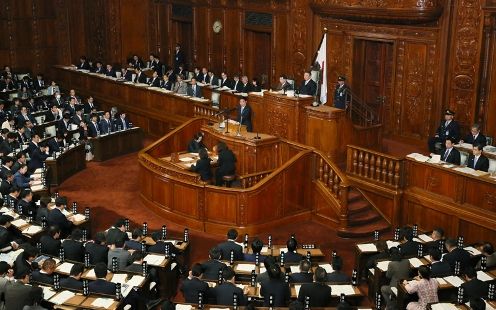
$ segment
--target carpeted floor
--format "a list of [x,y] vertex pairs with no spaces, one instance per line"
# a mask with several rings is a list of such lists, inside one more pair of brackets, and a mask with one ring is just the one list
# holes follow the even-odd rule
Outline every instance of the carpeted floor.
[[[179,223],[173,223],[164,218],[158,216],[144,206],[139,197],[138,182],[137,176],[139,169],[136,152],[101,163],[93,162],[88,163],[87,168],[64,182],[58,189],[60,194],[68,197],[70,203],[77,200],[80,210],[86,207],[91,208],[91,229],[93,233],[107,229],[120,217],[129,218],[131,222],[131,227],[139,227],[145,220],[149,226],[149,231],[159,230],[163,224],[167,225],[168,231],[177,237],[181,237],[184,227]],[[267,240],[268,233],[272,234],[274,244],[284,244],[293,232],[300,244],[314,243],[320,246],[326,255],[326,260],[329,260],[331,251],[335,250],[344,259],[346,272],[350,273],[355,264],[354,244],[360,240],[347,240],[337,237],[336,232],[316,223],[305,222],[284,226],[276,227],[271,231],[258,236],[263,240]],[[191,231],[191,262],[203,261],[208,258],[208,249],[224,239],[223,236],[210,235],[196,231]]]

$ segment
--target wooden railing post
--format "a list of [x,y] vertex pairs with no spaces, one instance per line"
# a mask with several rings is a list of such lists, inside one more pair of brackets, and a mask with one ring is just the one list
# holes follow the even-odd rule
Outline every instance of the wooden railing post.
[[348,226],[348,202],[349,186],[347,186],[341,185],[339,191],[340,211],[340,219],[339,217],[340,222],[339,227],[340,225],[340,230],[346,230]]

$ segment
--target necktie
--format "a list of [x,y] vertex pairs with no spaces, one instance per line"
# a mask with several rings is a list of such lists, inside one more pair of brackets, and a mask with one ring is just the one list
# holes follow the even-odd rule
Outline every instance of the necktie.
[[444,160],[445,162],[448,157],[450,152],[450,149],[447,149],[444,155]]
[[475,134],[473,137],[473,141],[475,142],[476,138]]
[[478,161],[478,157],[476,157],[478,156],[474,157],[474,160],[473,169],[475,169],[477,161]]
[[125,120],[123,119],[122,118],[123,128],[123,129],[127,129]]

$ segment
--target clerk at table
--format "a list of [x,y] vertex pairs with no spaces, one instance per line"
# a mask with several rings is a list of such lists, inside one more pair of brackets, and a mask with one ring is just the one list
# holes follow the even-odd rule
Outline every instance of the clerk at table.
[[482,154],[482,149],[483,149],[482,145],[478,144],[477,144],[473,146],[473,148],[472,155],[469,156],[467,164],[467,167],[471,168],[475,170],[478,170],[487,172],[489,168],[489,162],[488,158],[483,155]]
[[447,137],[445,141],[445,148],[442,153],[441,156],[441,160],[445,162],[457,165],[460,165],[461,159],[460,152],[456,149],[453,147],[454,143],[454,139],[450,137]]
[[199,158],[196,163],[196,164],[191,166],[191,171],[199,173],[202,181],[210,181],[212,178],[212,173],[210,163],[213,160],[208,157],[208,151],[204,148],[203,148],[199,150]]
[[215,174],[215,185],[220,186],[223,184],[223,177],[229,175],[234,175],[236,169],[235,165],[236,161],[236,157],[232,151],[228,149],[227,145],[223,142],[219,142],[216,147],[218,155],[218,167]]
[[486,137],[481,133],[480,132],[480,125],[478,124],[473,124],[471,127],[471,132],[463,139],[465,140],[460,140],[460,143],[468,143],[473,145],[475,144],[479,144],[483,146],[483,147],[486,146],[487,142]]

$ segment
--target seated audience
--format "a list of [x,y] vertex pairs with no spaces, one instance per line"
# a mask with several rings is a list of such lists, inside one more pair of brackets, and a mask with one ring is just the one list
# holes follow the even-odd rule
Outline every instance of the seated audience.
[[468,143],[473,145],[478,144],[479,144],[483,147],[487,145],[487,141],[486,136],[483,135],[480,131],[480,125],[478,124],[473,124],[471,127],[471,132],[465,136],[464,140],[460,140],[460,143]]
[[440,246],[440,244],[445,242],[444,231],[444,229],[440,227],[435,227],[437,228],[434,228],[430,236],[433,240],[428,242],[424,244],[424,248],[427,253],[429,251],[428,250],[432,248],[437,249],[441,251]]
[[37,248],[29,244],[25,246],[25,247],[23,252],[18,255],[13,264],[14,276],[18,276],[25,273],[29,273],[29,274],[38,268],[38,264],[34,261],[38,254]]
[[219,186],[223,186],[223,177],[226,176],[235,174],[236,168],[235,164],[236,162],[236,158],[234,154],[227,146],[224,142],[219,142],[216,146],[218,157],[218,162],[217,160],[218,167],[215,173],[215,185]]
[[113,226],[106,231],[106,242],[109,246],[110,245],[114,244],[117,240],[128,240],[128,236],[127,236],[125,223],[126,223],[125,219],[118,219]]
[[172,257],[172,255],[177,255],[181,252],[174,246],[174,244],[170,242],[163,239],[162,238],[162,233],[160,232],[154,232],[151,234],[153,241],[154,239],[155,244],[149,247],[148,251],[152,253],[162,254],[163,255],[167,246],[169,247],[169,253]]
[[[488,242],[485,242],[480,248],[482,255],[486,257],[486,268],[491,268],[496,267],[496,252],[495,252],[492,244]],[[477,265],[477,269],[480,269],[481,264],[480,260]]]
[[209,287],[207,283],[201,279],[203,273],[201,264],[194,264],[188,276],[182,283],[180,289],[184,297],[186,303],[198,304],[198,298],[200,291],[203,295],[203,299],[204,301],[208,300]]
[[237,302],[238,306],[242,306],[246,305],[247,299],[246,294],[249,288],[247,287],[243,290],[235,285],[235,273],[233,269],[229,267],[225,267],[222,271],[223,283],[219,285],[212,289],[212,295],[215,296],[216,304],[219,305],[229,306],[233,306],[233,295],[236,294],[237,296]]
[[9,228],[11,226],[11,222],[15,219],[11,216],[6,214],[2,214],[1,216],[0,214],[0,252],[4,253],[13,250],[17,250],[19,246],[15,240],[13,235]]
[[441,277],[445,277],[451,275],[452,273],[449,263],[445,262],[446,261],[441,261],[442,255],[439,249],[433,248],[432,247],[429,251],[429,257],[431,261],[431,276],[434,278]]
[[93,242],[87,242],[85,245],[85,253],[89,253],[89,259],[91,266],[101,262],[107,264],[108,262],[108,258],[109,248],[106,244],[105,232],[96,232]]
[[318,307],[326,307],[330,306],[331,300],[331,287],[325,283],[327,278],[327,273],[325,269],[321,267],[317,267],[315,270],[314,279],[314,283],[307,283],[302,285],[299,292],[298,297],[298,301],[304,304],[307,296],[309,299],[309,304],[311,308]]
[[32,277],[32,281],[41,284],[49,285],[53,285],[54,283],[54,277],[53,275],[55,271],[56,267],[56,263],[54,259],[50,258],[43,260],[43,262],[40,270],[36,270],[32,272],[31,277]]
[[67,202],[67,198],[62,196],[55,199],[55,207],[48,214],[47,223],[51,226],[56,226],[60,228],[61,234],[61,238],[62,238],[70,234],[73,224],[67,218],[63,213],[64,209],[66,208]]
[[84,271],[84,266],[81,264],[74,264],[71,268],[69,276],[60,280],[60,284],[61,288],[82,291],[83,289],[83,283],[81,280],[82,275]]
[[116,290],[116,285],[106,279],[108,271],[107,270],[107,266],[103,263],[97,263],[94,268],[95,275],[97,280],[89,282],[88,287],[90,293],[103,294],[108,295],[115,296]]
[[291,237],[286,243],[287,248],[287,252],[285,253],[284,254],[284,263],[298,263],[304,258],[301,254],[297,253],[297,240],[293,237]]
[[404,227],[400,232],[400,244],[398,247],[402,256],[405,257],[410,257],[417,256],[419,248],[419,243],[413,240],[414,236],[413,235],[413,229],[410,227]]
[[80,229],[76,228],[72,232],[69,238],[65,239],[62,243],[62,247],[64,250],[64,256],[66,260],[84,263],[84,255],[85,251],[84,247],[84,243],[81,241],[83,237],[83,233]]
[[41,253],[55,257],[58,257],[60,253],[61,244],[60,237],[61,232],[59,227],[55,225],[51,225],[48,230],[48,234],[41,236],[40,240],[41,246]]
[[132,232],[131,239],[126,241],[125,244],[124,248],[128,250],[135,250],[140,251],[142,248],[143,231],[139,228],[135,228]]
[[328,274],[327,277],[327,282],[345,283],[349,283],[351,282],[351,278],[343,272],[342,271],[343,265],[343,261],[341,257],[339,256],[335,256],[332,260],[332,264],[331,264],[334,271],[333,272]]
[[256,257],[258,253],[258,261],[259,263],[264,261],[265,257],[261,255],[261,252],[263,248],[263,243],[259,238],[255,238],[252,242],[251,244],[252,254],[246,253],[244,253],[244,257],[243,260],[249,262],[256,262]]
[[465,270],[465,283],[461,284],[461,288],[463,288],[464,298],[464,302],[466,302],[473,298],[486,298],[488,293],[489,285],[488,283],[478,279],[475,269],[471,267],[467,267]]
[[465,269],[471,265],[471,261],[470,254],[465,250],[457,246],[457,241],[453,239],[447,239],[445,243],[446,248],[448,252],[443,256],[442,261],[447,262],[450,266],[452,272],[455,272],[456,261],[460,262],[460,273],[463,273]]
[[224,263],[220,261],[222,253],[218,247],[214,247],[210,249],[209,254],[209,260],[205,262],[201,263],[203,270],[203,277],[208,280],[218,280],[219,276],[219,270],[221,270],[227,266]]
[[114,244],[112,244],[108,252],[108,269],[112,271],[113,257],[117,258],[117,270],[123,270],[132,262],[131,260],[131,256],[130,252],[124,249],[124,239],[119,239],[121,240],[117,240]]
[[276,264],[271,266],[267,271],[269,276],[268,280],[261,283],[260,295],[264,298],[264,306],[266,307],[271,306],[270,298],[272,295],[272,305],[276,307],[282,307],[286,306],[290,298],[290,291],[289,286],[281,277],[281,271],[280,267]]
[[472,154],[468,156],[467,167],[472,168],[472,169],[481,171],[488,172],[489,166],[489,159],[482,154],[483,147],[479,144],[477,144],[473,146]]
[[227,241],[224,242],[217,245],[217,247],[221,252],[221,258],[224,260],[230,260],[231,251],[233,251],[235,261],[240,261],[244,258],[242,246],[235,242],[238,236],[238,233],[236,229],[229,229],[227,233]]
[[402,257],[398,248],[394,247],[390,249],[391,262],[389,262],[387,271],[386,272],[386,278],[390,279],[389,284],[381,286],[381,292],[386,304],[390,304],[392,300],[393,294],[392,288],[396,288],[399,281],[403,279],[407,279],[409,276],[410,267],[410,263],[408,259]]
[[33,286],[29,285],[30,277],[30,270],[23,270],[15,275],[16,281],[11,282],[11,284],[6,286],[4,299],[5,299],[6,310],[31,309],[30,306],[35,306],[41,302],[43,295],[43,291],[41,287]]

